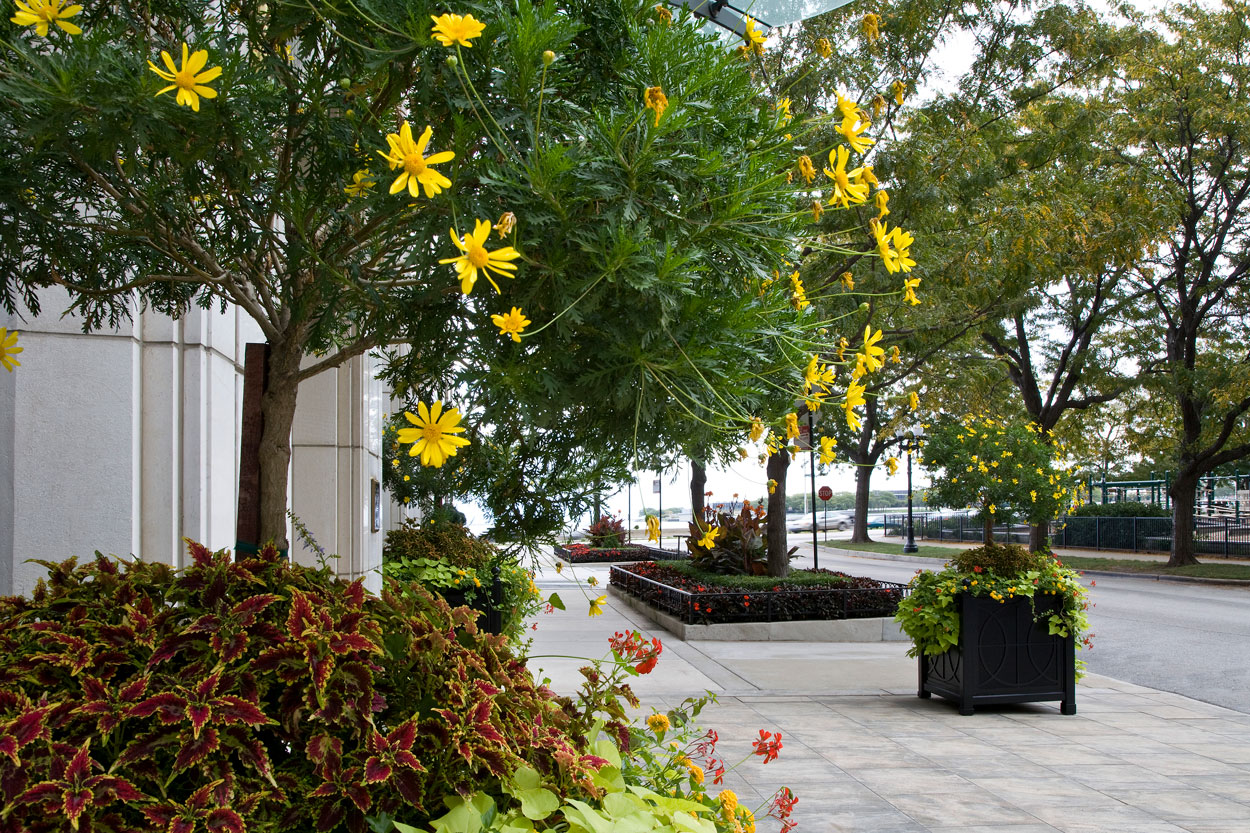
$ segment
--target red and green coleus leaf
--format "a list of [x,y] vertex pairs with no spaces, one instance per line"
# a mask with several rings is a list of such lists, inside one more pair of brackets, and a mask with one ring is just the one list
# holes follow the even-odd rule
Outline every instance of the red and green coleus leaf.
[[222,789],[223,781],[217,780],[198,789],[183,803],[166,803],[147,806],[142,811],[144,816],[156,829],[171,833],[193,833],[201,823],[208,831],[223,831],[227,833],[245,833],[246,828],[243,817],[232,807],[226,806],[230,793],[229,789]]
[[352,767],[345,770],[333,773],[331,778],[326,780],[308,795],[313,798],[347,798],[362,812],[367,812],[372,804],[372,799],[366,785],[361,769],[357,767]]
[[203,733],[188,739],[184,736],[182,745],[174,764],[174,771],[179,772],[203,760],[218,749],[220,745],[219,735],[215,728],[209,727]]
[[149,680],[148,676],[141,676],[131,681],[120,690],[115,691],[101,681],[93,677],[87,676],[83,678],[83,689],[86,701],[76,709],[76,713],[96,717],[96,734],[106,737],[131,713],[131,705],[144,695]]
[[69,667],[71,675],[77,675],[89,665],[93,658],[93,646],[81,637],[69,634],[52,632],[44,635],[40,640],[42,646],[50,651],[60,648],[58,652],[41,654],[38,658],[51,664]]
[[93,807],[105,807],[119,800],[127,802],[142,801],[147,797],[125,779],[115,776],[90,774],[96,765],[89,755],[89,740],[76,750],[68,763],[60,762],[56,769],[63,770],[59,777],[37,783],[20,794],[14,801],[15,805],[35,804],[56,807],[63,816],[68,819],[72,828],[77,830],[80,818],[87,809]]
[[0,755],[10,758],[15,766],[21,766],[17,752],[36,739],[49,737],[48,729],[45,724],[47,716],[53,710],[50,706],[34,707],[29,705],[17,717],[0,726]]

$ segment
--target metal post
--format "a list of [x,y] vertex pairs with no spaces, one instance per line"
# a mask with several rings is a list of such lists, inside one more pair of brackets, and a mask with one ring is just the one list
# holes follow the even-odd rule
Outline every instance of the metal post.
[[818,540],[816,520],[816,465],[814,427],[814,418],[810,407],[808,410],[809,448],[811,476],[812,512],[813,567],[818,570]]
[[626,542],[632,543],[632,481],[627,487],[627,502],[626,531],[627,535]]
[[918,552],[918,548],[915,542],[914,533],[913,509],[912,474],[912,442],[909,438],[906,445],[907,459],[907,540],[903,547],[903,554],[913,554]]

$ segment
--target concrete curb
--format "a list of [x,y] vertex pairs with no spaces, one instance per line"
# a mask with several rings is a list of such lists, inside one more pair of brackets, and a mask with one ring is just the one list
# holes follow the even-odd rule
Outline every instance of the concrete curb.
[[[1170,582],[1207,584],[1250,587],[1250,580],[1211,578],[1142,573],[1081,569],[1080,574],[1089,576],[1119,578],[1128,578]],[[886,553],[877,553],[833,547],[822,545],[821,549],[844,557],[933,565],[939,561],[935,558]]]
[[905,642],[910,641],[893,618],[886,617],[840,620],[813,620],[695,625],[685,624],[672,615],[656,610],[635,597],[609,585],[608,591],[612,598],[622,602],[633,611],[685,642],[704,641],[735,642],[827,642],[850,643],[877,642]]

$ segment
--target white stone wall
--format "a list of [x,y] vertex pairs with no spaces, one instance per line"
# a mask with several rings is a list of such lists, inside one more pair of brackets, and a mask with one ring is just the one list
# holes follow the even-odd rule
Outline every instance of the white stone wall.
[[[364,355],[307,380],[300,386],[292,435],[291,508],[329,555],[339,555],[334,561],[336,571],[346,578],[366,577],[365,586],[377,593],[381,588],[381,555],[387,513],[383,511],[378,531],[373,529],[371,483],[381,481],[381,420],[386,399],[384,387],[376,378],[377,359]],[[298,563],[317,564],[318,556],[297,536],[291,538],[291,555]]]
[[[215,549],[232,547],[235,541],[243,355],[246,343],[264,340],[254,321],[233,307],[223,312],[194,309],[177,322],[147,311],[116,332],[83,334],[78,318],[58,316],[68,303],[62,290],[43,292],[43,315],[25,320],[0,315],[0,325],[20,331],[21,366],[11,373],[0,370],[0,594],[28,593],[44,570],[27,559],[89,558],[95,550],[183,565],[186,536]],[[342,555],[335,567],[345,576],[370,575],[369,586],[377,588],[383,533],[371,531],[369,509],[369,480],[380,479],[380,421],[384,390],[373,377],[374,359],[360,358],[301,385],[294,438],[290,504],[327,550]],[[310,559],[297,539],[292,541],[292,555],[302,562]]]

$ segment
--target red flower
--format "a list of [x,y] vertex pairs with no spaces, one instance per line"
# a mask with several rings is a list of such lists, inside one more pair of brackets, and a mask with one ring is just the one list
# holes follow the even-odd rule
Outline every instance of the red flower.
[[[782,787],[775,794],[767,814],[784,822],[792,814],[794,806],[798,800],[788,787]],[[789,828],[783,826],[783,830]]]
[[974,565],[973,569],[974,573],[978,573],[978,574],[983,572],[983,568],[982,567],[978,565]]
[[[699,756],[706,759],[715,751],[715,747],[719,739],[718,733],[714,729],[709,729],[700,741],[696,742],[695,747],[695,753]],[[714,762],[709,760],[709,768]]]
[[760,738],[753,742],[754,754],[764,757],[764,764],[770,762],[778,757],[778,753],[782,748],[781,737],[781,733],[774,734],[760,729]]

